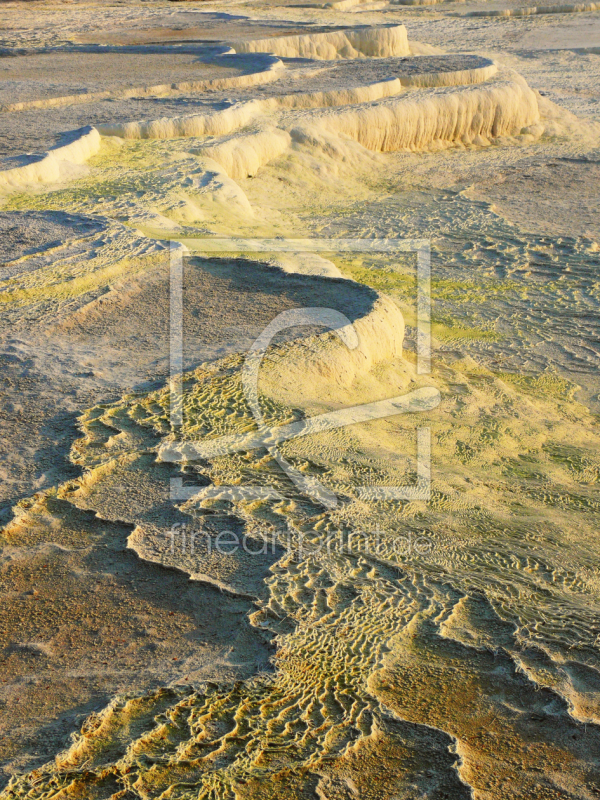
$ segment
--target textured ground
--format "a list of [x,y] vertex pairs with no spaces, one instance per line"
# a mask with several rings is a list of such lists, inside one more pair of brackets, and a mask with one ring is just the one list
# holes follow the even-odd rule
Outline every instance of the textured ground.
[[[81,3],[1,3],[0,178],[1,537],[0,542],[0,793],[3,798],[245,798],[394,799],[592,798],[600,794],[600,580],[598,576],[600,358],[598,184],[600,157],[600,24],[595,9],[499,18],[473,15],[524,6],[517,0],[422,5],[156,2]],[[169,390],[170,244],[219,237],[355,239],[416,238],[431,241],[433,354],[430,373],[416,370],[415,255],[354,252],[192,254],[183,257],[184,424],[173,430]],[[260,407],[268,426],[294,425],[311,416],[420,391],[441,398],[436,408],[313,433],[278,446],[210,455],[213,439],[256,433],[256,415],[244,386],[244,352],[277,315],[305,307],[334,308],[354,323],[360,339],[355,353],[317,325],[298,327],[273,340],[260,370]],[[430,499],[381,500],[381,487],[415,483],[417,427],[430,429],[432,478]],[[78,141],[88,124],[104,134],[89,151],[50,149]],[[181,441],[206,455],[180,464],[164,456]],[[247,549],[217,550],[223,536],[245,538]],[[253,40],[278,40],[275,59]],[[335,504],[321,502],[315,485],[336,496]]]

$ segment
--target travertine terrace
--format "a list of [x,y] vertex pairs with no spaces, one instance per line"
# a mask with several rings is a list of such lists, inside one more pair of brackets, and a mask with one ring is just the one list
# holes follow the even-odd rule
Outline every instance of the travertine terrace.
[[521,0],[288,2],[284,0],[68,2],[11,0],[0,5],[0,151],[2,456],[0,570],[0,799],[5,800],[248,800],[255,799],[474,800],[593,798],[600,794],[599,361],[600,26],[597,3],[522,7]]

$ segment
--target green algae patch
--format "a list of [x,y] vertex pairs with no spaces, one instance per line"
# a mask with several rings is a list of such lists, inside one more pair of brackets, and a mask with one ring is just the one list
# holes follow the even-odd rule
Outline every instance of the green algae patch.
[[7,286],[0,294],[0,304],[7,306],[27,306],[42,302],[80,297],[103,288],[108,291],[116,281],[138,274],[149,269],[157,263],[157,254],[135,258],[125,258],[112,265],[91,270],[82,275],[74,275],[67,272],[54,271],[41,277],[36,274],[34,279],[20,278],[7,281]]
[[534,395],[542,398],[546,397],[564,401],[573,401],[576,393],[579,388],[575,383],[564,378],[553,372],[546,372],[542,374],[533,376],[504,372],[494,373],[502,380],[528,395]]

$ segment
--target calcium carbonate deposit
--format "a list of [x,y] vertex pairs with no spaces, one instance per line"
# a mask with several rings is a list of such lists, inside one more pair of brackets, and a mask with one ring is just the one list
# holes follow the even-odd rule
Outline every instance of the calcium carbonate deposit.
[[587,800],[600,795],[600,587],[597,534],[600,524],[600,330],[598,184],[600,177],[600,28],[597,4],[522,8],[516,0],[290,2],[286,0],[69,2],[11,0],[0,6],[0,207],[1,421],[0,798],[39,800],[444,800]]

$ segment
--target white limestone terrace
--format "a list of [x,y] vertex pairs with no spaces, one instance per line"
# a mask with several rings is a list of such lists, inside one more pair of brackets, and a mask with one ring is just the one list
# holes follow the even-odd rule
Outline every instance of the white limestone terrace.
[[318,91],[339,91],[343,89],[365,87],[379,82],[397,80],[405,87],[412,86],[443,85],[443,76],[447,76],[448,84],[486,81],[497,69],[490,70],[493,61],[476,55],[466,54],[449,54],[444,55],[412,55],[397,57],[310,62],[304,61],[286,61],[286,70],[277,81],[260,89],[260,96],[278,97],[290,94],[306,94]]
[[90,45],[2,58],[0,62],[3,80],[0,86],[0,110],[15,111],[30,107],[37,101],[40,108],[51,107],[53,101],[58,105],[64,97],[63,105],[69,102],[84,102],[87,94],[106,92],[108,97],[114,97],[119,91],[132,90],[141,93],[143,86],[155,84],[169,84],[187,80],[205,80],[217,77],[233,77],[256,68],[256,62],[245,61],[219,61],[218,56],[229,51],[228,46],[189,44],[97,47]]
[[[10,3],[5,3],[0,11],[2,22],[2,34],[0,38],[0,54],[5,55],[34,53],[41,50],[72,49],[86,45],[95,45],[101,47],[170,44],[185,42],[212,43],[275,36],[282,36],[327,30],[334,26],[340,28],[348,27],[348,22],[293,19],[287,20],[276,15],[264,19],[243,8],[225,11],[210,7],[126,3],[108,7],[86,0],[62,8],[58,16],[51,7],[42,2],[30,7],[19,4],[19,14],[15,16]],[[102,13],[95,13],[99,7]]]
[[97,126],[101,134],[126,138],[172,138],[180,136],[213,135],[230,132],[262,116],[281,109],[313,109],[360,104],[400,94],[407,88],[457,86],[481,83],[493,77],[497,72],[497,66],[488,59],[466,55],[427,56],[365,60],[349,60],[329,62],[303,62],[291,64],[279,73],[277,80],[252,91],[240,93],[238,102],[227,101],[225,108],[216,108],[211,112],[128,122],[124,124],[118,122]]
[[[431,7],[393,6],[384,16],[294,9],[278,6],[276,19],[268,5],[252,9],[252,17],[242,6],[228,14],[195,6],[145,7],[142,22],[140,10],[130,5],[103,10],[104,29],[83,3],[61,8],[60,25],[44,5],[36,5],[36,27],[27,28],[7,11],[2,18],[5,23],[0,38],[0,52],[14,56],[0,59],[0,69],[11,76],[0,92],[0,105],[77,94],[77,103],[45,109],[42,115],[35,107],[20,111],[17,117],[0,112],[0,158],[28,152],[42,152],[56,145],[60,134],[89,125],[176,116],[206,110],[231,97],[231,91],[191,91],[171,89],[146,96],[144,86],[208,81],[237,74],[253,67],[235,65],[232,58],[223,57],[207,65],[207,54],[218,48],[266,38],[300,36],[308,32],[339,31],[351,24],[383,19],[406,22],[412,53],[416,52],[413,39],[428,41],[430,53],[463,50],[469,20],[464,15],[480,10],[487,12],[524,7],[521,0],[470,2],[462,3],[449,2]],[[497,50],[525,54],[509,64],[534,84],[578,114],[585,99],[580,90],[571,86],[575,77],[573,69],[579,61],[593,80],[599,62],[592,45],[598,44],[598,15],[593,13],[483,19],[476,30],[468,30],[469,48],[493,59]],[[561,56],[558,72],[547,59],[542,62],[528,54],[552,48],[573,47],[573,54]],[[52,77],[34,78],[41,91],[38,97],[19,76],[21,68],[33,77],[52,62]],[[114,60],[124,68],[120,70],[91,69]],[[297,71],[299,64],[287,63],[288,72],[306,77]],[[237,88],[235,98],[249,97],[248,90]],[[135,58],[135,78],[125,68]],[[111,92],[110,99],[93,98],[95,93]],[[556,84],[565,84],[565,91],[556,91]],[[282,74],[269,92],[281,83]],[[14,92],[17,79],[19,97]],[[171,65],[163,72],[167,59]]]
[[[165,117],[149,122],[131,121],[120,123],[109,106],[110,124],[86,125],[65,144],[52,147],[42,156],[32,156],[23,163],[9,164],[0,177],[0,184],[6,190],[37,183],[52,183],[69,177],[72,165],[80,165],[100,149],[100,134],[130,138],[166,138],[184,135],[226,134],[261,116],[280,108],[314,108],[368,103],[403,93],[405,88],[454,87],[478,83],[494,78],[498,69],[493,62],[473,56],[417,56],[409,58],[407,54],[428,52],[426,45],[410,45],[404,25],[382,25],[261,39],[250,39],[234,42],[241,53],[205,50],[200,73],[188,62],[187,80],[134,86],[115,85],[118,65],[91,91],[34,98],[3,104],[5,115],[19,117],[20,112],[102,103],[139,97],[160,98],[185,94],[189,96],[278,86],[272,97],[248,104],[242,110],[226,108],[206,114]],[[425,97],[410,106],[404,103],[397,109],[371,109],[368,126],[383,124],[385,141],[350,131],[350,136],[369,148],[379,150],[427,147],[437,141],[488,144],[491,137],[516,135],[539,120],[537,102],[524,83],[507,73],[499,91],[467,95],[466,104],[455,91],[449,100]],[[282,132],[274,136],[260,134],[262,156],[251,156],[252,167],[232,168],[236,176],[250,174],[288,146],[289,134]],[[356,123],[346,121],[333,120],[334,132],[345,135]],[[146,69],[149,74],[161,69],[154,60],[165,53],[152,52],[156,45],[144,57],[154,59]],[[245,149],[249,140],[224,144],[225,151]],[[171,67],[170,77],[181,76],[181,63]],[[82,77],[91,77],[94,69],[93,60]],[[419,119],[424,114],[429,120],[424,127]],[[59,68],[67,70],[63,53]],[[33,56],[33,72],[41,68]],[[257,139],[250,142],[250,150],[255,152]],[[395,133],[389,126],[402,128],[402,134]],[[291,60],[288,69],[279,56]],[[191,54],[175,51],[179,59]],[[134,55],[120,52],[118,58]],[[394,122],[387,118],[399,114]]]
[[[280,60],[265,53],[259,44],[253,49],[253,39],[242,39],[234,35],[255,31],[285,42],[288,38],[275,35],[302,30],[302,26],[252,24],[250,20],[225,14],[204,14],[201,28],[173,29],[168,27],[105,32],[102,46],[92,34],[35,48],[30,41],[26,47],[17,47],[9,35],[0,40],[0,68],[6,79],[0,86],[0,127],[3,132],[0,156],[17,155],[25,151],[38,151],[54,147],[58,135],[66,131],[111,120],[139,118],[146,113],[155,113],[156,102],[143,104],[145,98],[160,99],[165,111],[176,111],[183,105],[198,104],[206,94],[252,87],[278,79],[284,66]],[[403,55],[409,53],[405,28],[397,25],[358,29],[346,33],[337,27],[306,25],[300,39],[315,42],[328,57],[339,57],[376,55],[385,56]],[[9,116],[16,111],[25,116],[17,120]],[[348,36],[357,38],[355,48],[350,46]],[[83,104],[87,106],[83,111],[75,107]],[[237,53],[236,48],[250,52]]]

